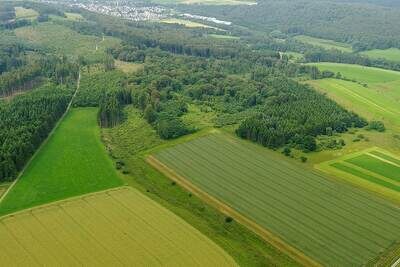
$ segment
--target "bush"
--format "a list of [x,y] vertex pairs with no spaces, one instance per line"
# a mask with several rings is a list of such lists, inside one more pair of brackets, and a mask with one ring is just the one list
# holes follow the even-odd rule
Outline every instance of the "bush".
[[308,159],[307,157],[301,156],[300,159],[302,163],[306,163]]
[[229,216],[225,218],[225,222],[227,223],[231,223],[233,220],[233,218]]
[[383,122],[379,121],[371,121],[367,127],[367,130],[375,130],[379,132],[384,132],[386,129]]

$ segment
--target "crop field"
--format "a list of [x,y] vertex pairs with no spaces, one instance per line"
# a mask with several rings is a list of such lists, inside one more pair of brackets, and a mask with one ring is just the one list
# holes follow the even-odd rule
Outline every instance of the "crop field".
[[37,18],[39,14],[38,12],[32,9],[28,9],[21,7],[15,7],[16,17],[18,19],[25,19],[32,20]]
[[40,150],[36,156],[31,162],[23,174],[6,196],[0,204],[0,215],[9,213],[42,204],[70,197],[115,187],[122,185],[122,180],[118,176],[111,160],[108,156],[100,139],[100,132],[97,122],[97,108],[80,108],[71,110],[47,142]]
[[360,53],[363,55],[365,55],[371,58],[376,59],[387,59],[385,60],[400,62],[400,49],[396,48],[391,48],[389,49],[382,50],[380,49],[376,49],[363,52]]
[[85,58],[92,59],[94,60],[104,55],[106,49],[110,47],[118,46],[121,40],[110,37],[105,37],[104,42],[101,38],[94,36],[80,34],[61,25],[54,24],[50,22],[46,22],[35,26],[22,27],[15,30],[17,36],[34,44],[41,45],[58,53],[76,57],[80,55],[85,56]]
[[185,187],[189,188],[225,211],[233,210],[232,217],[260,233],[260,227],[266,231],[265,235],[271,242],[298,260],[309,265],[318,263],[328,266],[359,266],[375,260],[392,250],[393,245],[400,241],[400,210],[391,203],[344,183],[323,176],[292,163],[280,159],[275,153],[255,144],[223,134],[214,134],[156,152],[148,158],[149,163]]
[[[339,72],[347,78],[356,80],[358,83],[336,79],[326,79],[311,81],[307,82],[343,106],[370,120],[380,120],[385,122],[387,128],[391,128],[400,129],[400,72],[388,71],[384,70],[353,65],[323,63],[316,65],[322,70],[331,70],[335,72]],[[364,82],[367,86],[359,84]]]
[[400,203],[400,176],[400,158],[397,156],[389,152],[379,148],[374,147],[355,153],[353,153],[331,161],[323,162],[315,167],[323,171],[351,181],[351,182],[362,185],[371,190],[386,196],[391,199],[396,200]]
[[133,188],[124,187],[71,199],[24,211],[0,219],[0,258],[4,266],[117,266],[237,266],[232,258],[219,247],[187,223],[155,202],[151,200]]
[[330,40],[312,37],[304,35],[297,35],[299,36],[295,36],[295,39],[301,42],[315,46],[320,47],[327,49],[334,49],[339,50],[345,52],[352,52],[352,48],[351,45]]

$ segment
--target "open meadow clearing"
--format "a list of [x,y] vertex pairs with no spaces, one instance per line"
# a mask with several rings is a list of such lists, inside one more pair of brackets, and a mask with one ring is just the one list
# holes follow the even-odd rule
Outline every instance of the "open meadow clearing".
[[[367,264],[374,261],[392,249],[396,249],[400,240],[400,211],[397,207],[368,193],[330,179],[296,165],[281,160],[272,152],[260,146],[222,134],[214,134],[156,152],[148,159],[151,164],[184,186],[192,187],[208,194],[208,199],[223,210],[228,211],[233,208],[233,217],[258,232],[260,227],[270,233],[268,236],[271,242],[302,262],[312,264],[312,259],[323,265],[334,266],[351,266]],[[242,216],[250,219],[253,223],[246,221]]]
[[365,55],[371,58],[376,59],[385,59],[391,61],[400,62],[400,49],[396,48],[389,48],[391,49],[380,50],[382,49],[377,49],[361,52],[362,55]]
[[162,4],[179,4],[198,5],[198,4],[205,5],[253,5],[258,4],[254,1],[240,0],[152,0],[151,2]]
[[37,18],[39,14],[38,12],[32,9],[28,9],[21,7],[15,7],[16,17],[18,19],[23,19],[32,20]]
[[335,175],[341,178],[346,179],[353,183],[363,186],[379,194],[380,194],[400,203],[400,158],[390,152],[374,147],[355,153],[349,154],[334,160],[321,163],[316,166],[316,168],[329,174]]
[[76,57],[80,55],[88,59],[95,59],[103,57],[107,48],[118,46],[120,42],[118,39],[110,37],[105,37],[103,41],[100,37],[87,35],[83,35],[64,26],[55,24],[51,22],[46,22],[38,25],[18,28],[15,31],[16,36],[26,40],[34,44],[42,45],[45,47],[58,53]]
[[[391,71],[354,65],[328,63],[314,64],[322,70],[330,70],[336,73],[339,72],[345,77],[349,79],[353,79],[358,82],[345,81],[338,79],[325,79],[309,81],[308,83],[318,90],[322,92],[346,108],[370,120],[379,120],[384,121],[387,128],[391,128],[400,129],[400,72]],[[363,85],[365,82],[366,86]]]
[[106,189],[122,185],[122,181],[118,176],[111,160],[108,156],[100,139],[100,132],[97,122],[97,108],[77,108],[70,111],[50,138],[47,143],[43,146],[22,175],[0,204],[0,215],[4,214],[65,198]]
[[301,42],[315,46],[320,47],[327,49],[334,49],[339,50],[345,52],[352,52],[352,48],[351,45],[330,40],[318,38],[313,37],[304,35],[300,35],[293,37],[297,40]]
[[182,25],[189,28],[212,28],[217,29],[217,28],[201,23],[196,22],[184,19],[172,18],[167,18],[169,19],[164,19],[159,22],[170,24],[177,24]]
[[219,247],[187,223],[155,202],[151,200],[133,188],[122,187],[120,188],[87,195],[23,211],[0,219],[0,256],[3,266],[83,266],[232,266],[237,266],[232,258]]

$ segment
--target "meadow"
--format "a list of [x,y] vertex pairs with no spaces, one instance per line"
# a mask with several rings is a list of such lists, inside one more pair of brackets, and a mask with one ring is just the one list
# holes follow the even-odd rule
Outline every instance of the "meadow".
[[370,120],[380,120],[384,122],[387,128],[400,129],[400,72],[371,68],[355,65],[328,63],[315,64],[322,70],[330,70],[336,73],[340,72],[344,77],[357,81],[355,82],[336,79],[325,79],[309,81],[308,83],[318,90],[322,92],[346,108]]
[[16,36],[29,42],[37,45],[41,45],[57,53],[58,53],[73,57],[84,56],[87,60],[91,60],[95,61],[104,57],[106,49],[110,47],[119,46],[120,40],[112,37],[105,37],[103,41],[100,37],[87,35],[83,35],[68,28],[67,27],[50,22],[46,22],[38,25],[18,28],[15,31]]
[[0,214],[2,215],[38,205],[58,200],[119,186],[124,184],[116,172],[112,161],[108,156],[100,139],[100,132],[97,122],[97,108],[77,108],[70,111],[47,142],[40,150],[28,166],[25,171],[0,204]]
[[359,152],[348,154],[333,160],[324,162],[316,165],[316,168],[327,173],[347,180],[355,184],[366,188],[398,203],[400,203],[400,196],[398,192],[400,192],[400,158],[392,153],[376,147],[373,147]]
[[335,266],[349,266],[362,265],[382,257],[393,244],[400,241],[400,213],[397,207],[366,192],[308,170],[303,167],[280,159],[276,154],[260,146],[222,134],[216,134],[186,142],[164,150],[156,151],[148,161],[177,182],[209,195],[208,199],[214,199],[213,203],[228,211],[232,208],[235,215],[233,217],[254,229],[264,228],[269,234],[269,241],[277,244],[281,249],[307,265],[311,265],[313,260],[322,265]]
[[339,50],[343,52],[352,52],[352,48],[351,45],[330,40],[318,38],[313,37],[304,35],[299,35],[294,37],[296,40],[301,42],[326,49],[334,49]]
[[0,219],[0,255],[3,265],[34,266],[50,265],[55,266],[168,266],[237,266],[233,259],[218,246],[176,215],[132,188],[126,187],[119,188],[87,195],[23,211]]
[[120,70],[124,72],[124,73],[131,74],[140,70],[143,69],[143,64],[128,62],[121,61],[119,60],[115,60],[115,68]]
[[255,1],[239,0],[152,0],[151,2],[162,4],[183,4],[194,5],[198,4],[207,5],[253,5],[257,3]]
[[385,59],[391,61],[400,62],[400,49],[396,48],[391,48],[389,49],[377,49],[361,52],[361,54],[369,57],[375,59]]

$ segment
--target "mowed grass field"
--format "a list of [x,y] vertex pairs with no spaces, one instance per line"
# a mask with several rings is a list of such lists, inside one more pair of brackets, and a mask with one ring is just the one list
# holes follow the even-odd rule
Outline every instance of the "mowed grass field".
[[390,246],[400,241],[400,212],[399,208],[368,193],[330,179],[296,165],[281,160],[272,152],[258,145],[223,134],[214,134],[166,149],[155,153],[149,160],[154,160],[159,163],[160,170],[177,180],[181,177],[192,185],[253,221],[259,226],[267,230],[286,244],[282,249],[289,253],[294,249],[323,265],[330,266],[358,266],[363,265],[384,255]]
[[36,156],[31,162],[23,174],[6,196],[0,203],[0,215],[2,215],[34,206],[58,200],[119,186],[124,184],[116,172],[112,161],[108,156],[100,139],[100,132],[97,122],[97,108],[80,108],[70,110],[70,111],[53,134],[48,141],[40,150]]
[[177,24],[182,25],[189,28],[212,28],[217,29],[217,28],[201,23],[195,22],[188,20],[184,19],[172,18],[167,18],[169,19],[164,19],[159,22],[170,24]]
[[381,194],[391,199],[400,203],[400,157],[382,149],[375,147],[351,154],[350,154],[334,160],[321,163],[316,166],[316,168],[323,171],[351,181],[352,182],[356,181],[358,183],[373,191]]
[[24,211],[0,219],[0,251],[1,265],[6,266],[157,266],[236,266],[234,260],[219,247],[187,223],[174,214],[133,188],[124,187],[87,195]]
[[34,44],[41,45],[56,52],[70,56],[76,57],[79,56],[83,56],[89,60],[94,60],[103,57],[107,48],[117,46],[120,44],[120,40],[112,37],[105,37],[104,41],[99,37],[88,35],[83,35],[68,28],[61,25],[54,24],[51,22],[45,22],[34,26],[22,27],[15,30],[15,33],[18,37],[28,41]]
[[361,52],[362,55],[365,55],[371,58],[376,59],[385,59],[391,61],[400,62],[400,49],[396,48],[389,48],[391,49],[387,49],[381,50],[383,49],[377,49]]
[[317,38],[309,36],[303,35],[300,35],[293,37],[297,40],[304,43],[330,50],[330,49],[334,49],[339,50],[345,52],[352,52],[352,48],[351,45],[334,41],[332,40]]
[[[387,128],[391,128],[396,130],[400,130],[400,72],[391,71],[375,68],[371,68],[355,65],[328,63],[315,64],[322,70],[330,70],[334,72],[340,72],[344,77],[355,80],[359,83],[336,79],[326,79],[310,81],[308,83],[321,92],[325,93],[331,98],[349,110],[353,111],[369,120],[380,120],[384,122]],[[366,87],[360,84],[365,82]]]

